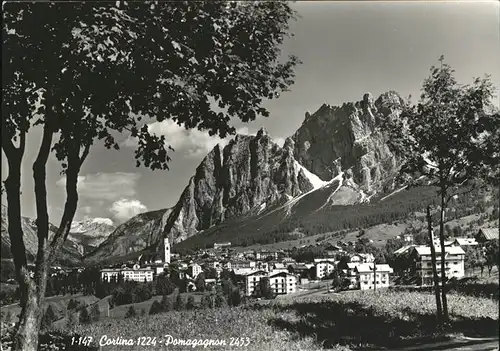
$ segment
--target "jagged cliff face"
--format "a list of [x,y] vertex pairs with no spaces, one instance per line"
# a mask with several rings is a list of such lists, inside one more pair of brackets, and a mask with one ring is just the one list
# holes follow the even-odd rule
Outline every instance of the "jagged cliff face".
[[222,150],[218,145],[207,155],[197,169],[195,174],[190,180],[180,199],[170,217],[165,228],[165,233],[169,235],[174,242],[179,242],[200,231],[228,220],[255,211],[263,210],[277,202],[284,196],[296,196],[313,189],[313,181],[304,172],[293,157],[293,140],[288,140],[286,145],[282,148],[272,141],[263,128],[254,136],[238,135]]
[[361,189],[369,194],[379,190],[385,180],[396,173],[398,165],[397,158],[389,149],[386,143],[387,139],[380,130],[380,122],[387,118],[397,118],[399,112],[397,108],[402,102],[401,96],[394,92],[383,93],[375,102],[369,93],[365,94],[362,101],[354,103],[345,103],[341,107],[324,105],[312,115],[306,112],[306,117],[302,125],[293,136],[295,143],[294,153],[298,162],[323,180],[328,180],[343,172],[357,184]]

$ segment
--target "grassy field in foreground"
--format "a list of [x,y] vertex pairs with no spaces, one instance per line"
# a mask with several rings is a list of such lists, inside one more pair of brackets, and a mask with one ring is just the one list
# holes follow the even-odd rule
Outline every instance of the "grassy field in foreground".
[[[188,311],[176,311],[150,316],[143,316],[130,319],[100,322],[89,325],[78,325],[71,331],[83,335],[90,335],[97,341],[103,336],[129,338],[136,339],[143,336],[159,338],[167,334],[179,339],[215,339],[226,340],[229,346],[230,338],[248,338],[250,343],[245,350],[317,350],[325,348],[336,350],[347,350],[354,349],[354,345],[372,345],[382,347],[393,347],[401,344],[406,339],[435,335],[435,306],[433,295],[425,293],[381,291],[359,291],[346,294],[337,294],[328,296],[306,297],[294,301],[284,300],[275,300],[263,305],[233,307]],[[449,309],[452,322],[450,332],[472,336],[498,335],[498,309],[497,302],[489,299],[449,295]],[[141,347],[141,350],[160,350],[161,346]],[[124,347],[103,347],[102,350],[119,350]],[[187,346],[179,346],[168,349],[184,350]],[[219,346],[207,349],[224,349]]]
[[[76,300],[83,305],[87,306],[97,302],[99,299],[93,295],[73,294],[75,295],[66,294],[68,295],[63,295],[47,297],[44,302],[45,308],[47,308],[49,304],[52,305],[53,311],[55,312],[56,318],[61,318],[65,315],[68,303],[72,299]],[[18,303],[6,306],[2,306],[0,309],[3,313],[7,314],[9,311],[14,318],[10,322],[17,322],[21,309],[20,305]]]

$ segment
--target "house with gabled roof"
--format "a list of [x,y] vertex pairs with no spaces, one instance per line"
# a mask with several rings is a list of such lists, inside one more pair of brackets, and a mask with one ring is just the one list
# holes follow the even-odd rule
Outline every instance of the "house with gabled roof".
[[357,288],[362,290],[366,290],[378,288],[384,288],[389,287],[390,280],[390,276],[393,272],[393,269],[387,264],[363,263],[356,266],[354,270],[356,272],[357,284]]
[[474,238],[478,241],[477,242],[482,244],[488,242],[492,240],[499,240],[499,228],[497,227],[495,228],[480,228],[478,232]]
[[[424,285],[431,285],[433,280],[433,276],[431,254],[431,246],[414,246],[411,255],[414,263],[413,270],[417,279],[417,283]],[[464,263],[465,257],[465,251],[459,246],[445,246],[445,274],[448,279],[455,277],[456,278],[461,278],[465,276],[465,267]],[[441,246],[435,246],[435,248],[437,263],[436,267],[438,276],[441,277],[441,263],[440,265],[441,250]]]

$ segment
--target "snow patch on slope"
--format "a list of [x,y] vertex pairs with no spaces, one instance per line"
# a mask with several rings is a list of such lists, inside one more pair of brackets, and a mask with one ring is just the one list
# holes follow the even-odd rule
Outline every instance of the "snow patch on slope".
[[397,193],[398,193],[407,188],[407,186],[405,186],[401,188],[394,191],[388,195],[383,197],[379,200],[382,201]]
[[257,214],[259,214],[266,209],[266,203],[262,203],[260,206],[258,211]]
[[302,169],[305,175],[313,186],[313,190],[318,189],[328,184],[330,182],[321,180],[318,176],[314,174],[301,165],[295,160],[295,166],[297,170],[298,168],[297,175]]
[[337,176],[332,179],[329,183],[333,183],[334,181],[338,181],[339,183],[337,187],[330,195],[325,203],[319,208],[315,211],[315,212],[319,211],[329,204],[331,201],[336,192],[342,187],[343,183],[343,172],[340,172]]
[[111,219],[107,218],[100,218],[96,217],[98,218],[94,218],[81,221],[74,221],[72,222],[70,232],[75,233],[81,233],[86,232],[93,228],[93,227],[97,225],[101,225],[114,226],[113,222]]

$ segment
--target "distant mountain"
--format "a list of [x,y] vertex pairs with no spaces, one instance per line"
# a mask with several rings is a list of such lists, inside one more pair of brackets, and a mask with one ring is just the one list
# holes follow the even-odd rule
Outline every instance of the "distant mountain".
[[[115,230],[112,221],[108,219],[95,218],[79,222],[73,222],[71,231],[56,259],[60,264],[71,266],[80,264],[83,255],[96,247],[107,238],[109,234]],[[36,223],[34,218],[22,217],[22,225],[24,236],[24,241],[29,262],[33,261],[36,255],[37,249]],[[11,258],[10,243],[10,239],[8,233],[8,226],[7,207],[2,204],[1,209],[1,250],[2,258]],[[49,232],[49,241],[57,230],[56,226],[50,223]]]
[[172,209],[164,209],[162,210],[152,211],[140,214],[120,225],[96,248],[88,253],[84,258],[85,263],[91,263],[103,261],[114,256],[124,256],[131,253],[138,252],[144,249],[155,245],[161,241],[163,230]]
[[[110,234],[116,229],[111,219],[107,218],[93,218],[78,222],[73,221],[70,231],[69,238],[73,241],[82,243],[82,247],[94,248],[98,246],[107,239]],[[88,251],[87,248],[82,254],[82,255]]]

